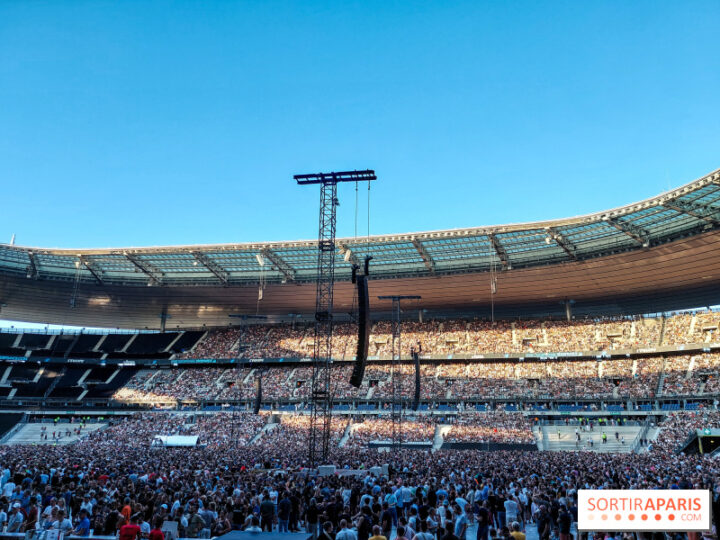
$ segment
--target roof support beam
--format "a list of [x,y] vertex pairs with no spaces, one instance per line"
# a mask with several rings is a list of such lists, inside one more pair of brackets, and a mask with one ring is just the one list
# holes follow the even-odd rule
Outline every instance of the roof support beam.
[[219,279],[224,286],[228,286],[229,277],[229,273],[223,268],[214,261],[201,252],[197,251],[193,251],[192,253],[196,260],[209,270],[213,274]]
[[425,265],[428,269],[431,274],[435,275],[435,262],[427,251],[424,246],[417,238],[413,238],[412,243],[416,250],[417,250]]
[[278,255],[268,247],[266,247],[261,250],[262,255],[271,261],[276,268],[284,275],[287,280],[294,281],[295,277],[295,270],[288,264]]
[[611,219],[607,219],[607,223],[619,231],[624,233],[644,247],[649,247],[650,241],[649,233],[644,229],[628,222],[615,220],[617,219],[609,218]]
[[124,256],[138,269],[149,277],[152,284],[158,285],[162,285],[162,272],[153,265],[139,258],[135,255],[124,251]]
[[576,248],[574,244],[570,241],[565,238],[558,230],[551,227],[547,229],[550,236],[565,252],[572,260],[577,260]]
[[506,250],[494,234],[490,233],[488,237],[495,251],[501,262],[503,270],[506,270],[511,268]]
[[78,258],[80,263],[84,265],[87,270],[93,275],[98,284],[102,285],[104,284],[103,280],[101,276],[102,272],[92,261],[84,257],[83,255],[79,255]]
[[27,276],[28,278],[37,279],[39,278],[39,271],[37,263],[35,258],[35,254],[31,251],[28,251],[29,262],[30,262],[28,269]]
[[347,244],[340,244],[339,246],[340,250],[340,254],[344,257],[346,261],[350,262],[353,265],[359,268],[361,265],[354,253],[351,249]]
[[683,201],[678,199],[676,199],[670,202],[665,202],[661,204],[667,208],[669,208],[687,214],[715,225],[720,224],[720,210],[710,206],[696,203]]

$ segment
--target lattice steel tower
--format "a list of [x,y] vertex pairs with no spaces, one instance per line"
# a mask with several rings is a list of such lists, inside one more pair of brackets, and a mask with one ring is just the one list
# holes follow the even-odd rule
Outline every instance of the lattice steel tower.
[[328,458],[333,394],[331,387],[332,346],[333,324],[333,295],[335,271],[336,245],[335,247],[337,195],[337,184],[343,182],[371,181],[378,179],[372,170],[295,175],[294,178],[299,185],[320,184],[320,201],[317,274],[314,351],[313,352],[313,373],[308,397],[311,404],[311,417],[308,446],[310,467],[313,467]]
[[391,375],[392,394],[391,411],[392,435],[392,445],[394,449],[399,449],[402,444],[403,401],[402,382],[403,381],[402,364],[401,329],[401,300],[420,300],[422,296],[412,295],[394,295],[392,296],[377,296],[381,300],[392,300],[392,309],[393,313],[392,322],[392,352]]

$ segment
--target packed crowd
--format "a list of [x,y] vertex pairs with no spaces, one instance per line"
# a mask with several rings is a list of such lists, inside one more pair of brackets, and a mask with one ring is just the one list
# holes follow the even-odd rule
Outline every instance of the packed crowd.
[[[214,419],[191,415],[144,414],[118,422],[104,431],[91,433],[81,443],[65,446],[17,446],[0,448],[0,519],[9,532],[55,529],[88,537],[89,533],[159,539],[164,521],[177,522],[179,537],[207,538],[235,530],[301,530],[320,538],[324,531],[344,539],[366,540],[395,531],[400,538],[415,540],[468,539],[469,521],[478,527],[477,539],[511,538],[510,529],[536,528],[542,540],[568,533],[575,518],[577,489],[706,488],[720,495],[720,465],[712,458],[674,454],[674,448],[696,427],[718,426],[718,412],[673,415],[662,426],[660,437],[645,454],[599,455],[592,452],[559,453],[396,450],[386,454],[356,446],[333,446],[328,460],[347,473],[321,477],[305,474],[306,452],[294,452],[283,438],[266,438],[264,444],[246,445],[214,434],[230,432],[231,415],[214,415]],[[194,448],[154,448],[151,443],[156,433],[197,433],[210,444]],[[368,468],[387,463],[389,474],[374,478]],[[291,420],[284,427],[293,429],[300,425]],[[714,518],[720,516],[714,496]]]
[[[421,348],[425,355],[438,355],[499,353],[603,351],[718,341],[719,312],[701,312],[692,314],[679,314],[665,318],[606,318],[574,320],[525,320],[492,322],[479,320],[403,321],[402,334],[402,348],[404,356],[410,353],[410,347]],[[194,349],[183,354],[187,358],[237,358],[310,357],[313,351],[314,329],[312,325],[299,324],[251,325],[208,332]],[[351,324],[341,323],[334,326],[334,356],[339,359],[353,359],[357,346],[356,326]],[[389,358],[392,353],[392,324],[388,321],[378,321],[372,325],[369,355]]]
[[478,442],[501,443],[519,443],[526,444],[535,442],[530,423],[526,417],[520,414],[499,412],[491,414],[460,414],[454,417],[452,426],[444,437],[445,441],[452,442]]
[[[689,356],[606,359],[600,362],[593,360],[563,360],[527,362],[473,362],[421,363],[421,387],[424,398],[433,400],[454,399],[478,400],[496,398],[546,398],[553,397],[590,399],[615,397],[650,398],[660,395],[670,396],[711,394],[720,391],[720,354],[709,353]],[[312,376],[312,367],[272,367],[258,368],[234,367],[230,368],[180,368],[161,370],[139,370],[125,386],[115,393],[114,398],[119,401],[154,403],[183,400],[189,401],[212,400],[251,400],[256,396],[258,383],[262,388],[263,400],[272,402],[285,399],[301,399],[306,396]],[[414,365],[407,362],[396,367],[395,390],[391,373],[393,367],[388,363],[368,363],[363,383],[359,388],[349,385],[352,364],[333,366],[332,389],[335,399],[388,399],[394,395],[413,396],[415,386]],[[665,380],[660,384],[661,374]]]
[[[307,448],[308,436],[312,420],[311,415],[295,415],[287,414],[282,416],[279,423],[268,426],[255,443],[259,447],[283,447],[289,455],[305,452]],[[330,443],[335,447],[339,444],[349,420],[343,417],[336,416],[331,419],[330,431],[331,435]]]
[[[351,426],[351,435],[348,441],[347,447],[366,447],[370,441],[387,441],[393,439],[393,424],[390,419],[376,418],[367,418]],[[403,419],[401,428],[397,428],[402,440],[406,442],[432,442],[435,434],[435,420],[431,417],[417,416],[410,419]]]
[[719,340],[718,335],[718,328],[720,324],[720,312],[714,311],[706,311],[693,314],[678,314],[668,318],[666,322],[663,343],[666,344],[703,343],[716,342]]
[[712,428],[716,428],[720,427],[720,412],[711,410],[706,411],[688,412],[679,412],[671,414],[665,418],[661,425],[661,429],[656,440],[653,444],[656,449],[661,451],[670,452],[677,450],[679,445],[687,440],[688,436],[697,429]]
[[198,435],[197,444],[210,447],[216,447],[233,443],[246,445],[267,421],[266,415],[237,414],[233,413],[198,414],[152,413],[139,413],[118,421],[111,420],[110,427],[100,432],[92,434],[92,439],[96,442],[106,441],[109,445],[113,441],[126,440],[129,448],[142,448],[152,443],[158,435]]

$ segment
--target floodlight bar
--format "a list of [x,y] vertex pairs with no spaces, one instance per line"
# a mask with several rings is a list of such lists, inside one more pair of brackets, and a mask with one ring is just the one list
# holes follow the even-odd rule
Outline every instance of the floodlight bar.
[[364,170],[360,171],[352,171],[321,173],[317,173],[294,175],[293,177],[299,185],[320,184],[329,184],[342,182],[359,181],[373,181],[377,179],[374,170]]

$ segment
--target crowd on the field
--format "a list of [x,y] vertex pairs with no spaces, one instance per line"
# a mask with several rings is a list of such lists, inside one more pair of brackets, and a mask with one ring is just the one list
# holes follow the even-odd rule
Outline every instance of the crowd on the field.
[[[676,413],[661,424],[661,433],[643,454],[602,455],[588,451],[567,453],[394,450],[382,453],[353,444],[341,447],[336,444],[343,423],[333,426],[333,440],[328,460],[339,468],[339,474],[323,477],[304,474],[308,455],[286,436],[295,430],[297,438],[306,435],[308,420],[283,418],[281,432],[267,431],[256,444],[239,443],[232,435],[242,428],[245,442],[265,419],[221,414],[211,416],[147,413],[118,421],[106,429],[88,434],[80,443],[64,446],[17,446],[0,448],[0,525],[9,532],[59,530],[66,534],[118,536],[122,539],[162,540],[165,521],[178,523],[178,537],[209,538],[234,530],[257,531],[303,531],[321,540],[367,540],[392,533],[408,540],[466,540],[471,526],[480,529],[472,534],[479,540],[499,538],[518,540],[523,530],[533,526],[541,539],[567,538],[576,517],[577,489],[687,488],[708,489],[720,494],[720,464],[711,458],[673,453],[691,429],[719,426],[718,412]],[[155,434],[197,434],[206,445],[190,448],[159,448],[151,445]],[[509,430],[517,429],[512,419],[490,414],[485,419]],[[462,441],[472,417],[466,417],[450,430]],[[372,466],[388,464],[388,474],[375,477],[368,471]],[[714,516],[719,516],[716,496]]]

